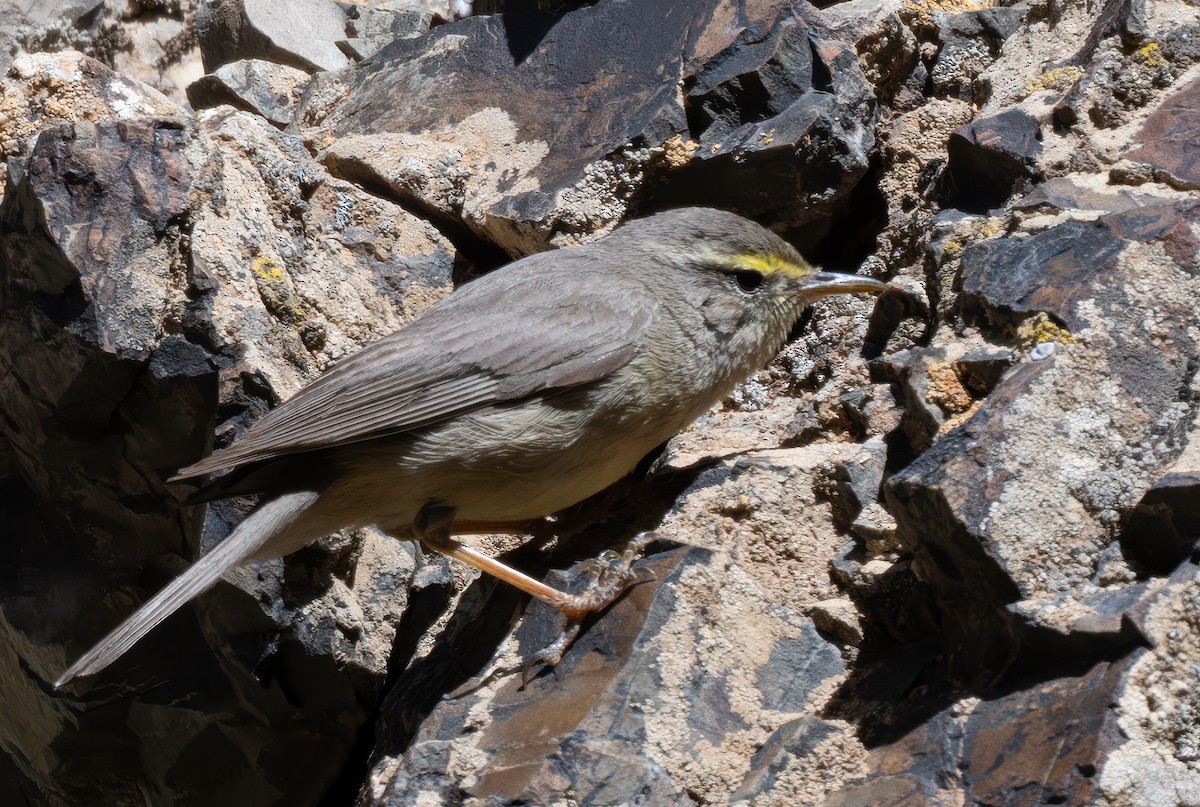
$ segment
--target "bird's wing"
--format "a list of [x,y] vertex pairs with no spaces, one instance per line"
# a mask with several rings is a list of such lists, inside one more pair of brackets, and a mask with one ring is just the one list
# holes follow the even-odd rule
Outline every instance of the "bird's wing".
[[184,479],[264,460],[411,431],[487,405],[524,398],[539,392],[587,383],[603,378],[633,358],[639,336],[648,328],[657,306],[645,287],[626,274],[602,271],[589,247],[531,256],[472,282],[442,300],[412,324],[336,364],[319,379],[258,420],[234,445],[182,470],[173,479]]

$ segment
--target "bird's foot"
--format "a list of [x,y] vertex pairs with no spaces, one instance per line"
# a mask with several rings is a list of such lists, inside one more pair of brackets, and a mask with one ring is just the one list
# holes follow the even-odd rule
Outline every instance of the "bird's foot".
[[586,582],[582,591],[564,596],[563,601],[555,606],[566,616],[567,622],[555,640],[532,655],[526,664],[526,681],[534,669],[556,666],[579,635],[583,620],[591,614],[604,610],[632,586],[653,580],[655,575],[649,569],[632,567],[642,548],[641,543],[636,544],[620,553],[606,549],[597,558],[579,563],[579,572]]
[[638,551],[632,547],[620,553],[606,549],[597,558],[579,563],[580,574],[587,581],[582,591],[572,594],[564,594],[561,603],[556,605],[571,622],[579,622],[591,614],[605,609],[633,585],[651,580],[655,577],[648,569],[633,569],[633,563],[638,556]]

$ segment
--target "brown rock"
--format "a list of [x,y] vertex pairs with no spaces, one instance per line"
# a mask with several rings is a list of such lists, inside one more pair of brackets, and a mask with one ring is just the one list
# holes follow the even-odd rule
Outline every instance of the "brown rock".
[[[75,51],[65,51],[54,54],[23,54],[14,60],[6,78],[0,79],[0,161],[28,154],[32,139],[40,128],[62,120],[95,123],[107,121],[134,121],[139,119],[185,117],[184,109],[150,86],[117,73],[97,60]],[[0,166],[0,178],[5,176]]]
[[1166,174],[1173,184],[1190,189],[1200,188],[1200,171],[1197,167],[1197,146],[1194,135],[1200,117],[1197,113],[1197,104],[1200,97],[1200,81],[1193,81],[1170,95],[1146,120],[1136,138],[1139,145],[1125,154],[1131,160],[1150,163],[1154,168]]
[[948,143],[948,170],[954,181],[957,206],[966,209],[984,211],[1001,205],[1011,195],[1018,180],[1041,178],[1038,157],[1042,150],[1041,123],[1024,110],[1013,108],[986,118],[976,119],[956,132]]

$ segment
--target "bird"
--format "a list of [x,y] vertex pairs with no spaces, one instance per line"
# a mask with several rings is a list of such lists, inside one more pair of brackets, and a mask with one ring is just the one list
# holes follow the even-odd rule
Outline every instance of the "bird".
[[224,572],[248,562],[287,555],[339,529],[375,526],[397,539],[413,540],[509,583],[577,619],[610,603],[622,585],[572,595],[559,591],[459,541],[456,535],[527,532],[530,524],[599,492],[631,472],[643,458],[729,395],[735,386],[776,357],[806,307],[820,297],[842,293],[882,293],[888,285],[865,277],[816,270],[792,245],[765,227],[729,211],[687,206],[628,221],[588,244],[532,254],[461,285],[406,326],[340,361],[288,400],[263,415],[227,447],[179,471],[170,482],[201,478],[224,470],[187,500],[194,503],[257,493],[260,503],[232,532],[79,658],[55,683],[56,687],[103,670],[171,613],[213,585]]

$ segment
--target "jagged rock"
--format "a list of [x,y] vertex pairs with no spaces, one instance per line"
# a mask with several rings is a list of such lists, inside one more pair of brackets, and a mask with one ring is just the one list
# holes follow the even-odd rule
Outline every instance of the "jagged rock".
[[[476,602],[440,652],[411,667],[390,696],[391,715],[377,748],[366,804],[405,804],[422,790],[446,798],[491,798],[500,803],[547,803],[564,791],[595,794],[595,803],[627,803],[642,798],[655,805],[724,800],[741,784],[755,748],[779,725],[815,712],[817,694],[836,684],[845,672],[840,652],[819,635],[803,611],[835,596],[820,558],[832,558],[841,542],[813,490],[815,468],[845,454],[838,446],[755,452],[716,463],[662,469],[641,488],[635,510],[655,509],[644,496],[660,489],[669,510],[655,534],[658,539],[683,538],[704,545],[651,555],[643,563],[654,572],[654,580],[634,587],[575,642],[558,666],[524,684],[521,662],[552,640],[561,621],[542,606],[531,606],[517,632],[493,666],[480,659],[482,678],[448,701],[436,695],[463,680],[454,644],[475,641],[481,621],[504,619],[505,609],[490,601]],[[457,760],[487,760],[480,769]]]
[[979,9],[946,15],[940,22],[939,34],[941,47],[929,75],[936,95],[952,97],[981,106],[987,101],[990,94],[990,82],[981,77],[996,59],[1008,38],[1017,31],[1028,12],[1023,7],[998,7]]
[[[1197,471],[1196,196],[1187,143],[1198,46],[1196,9],[1179,0],[972,7],[968,4],[854,0],[822,8],[779,2],[479,1],[498,16],[450,24],[351,62],[398,35],[403,2],[332,6],[346,21],[321,30],[317,49],[348,66],[308,78],[292,138],[286,104],[225,96],[200,103],[250,104],[256,115],[220,108],[194,114],[136,82],[169,88],[191,51],[189,3],[40,5],[0,19],[0,60],[17,59],[0,95],[0,150],[14,170],[0,210],[0,504],[8,550],[0,560],[0,803],[393,803],[475,800],[838,805],[1035,802],[1133,807],[1197,803]],[[925,309],[851,298],[817,303],[779,359],[646,463],[654,469],[562,515],[530,542],[482,540],[535,575],[647,530],[700,549],[654,543],[647,561],[659,574],[591,622],[557,671],[537,667],[524,691],[516,662],[552,640],[561,622],[516,594],[370,531],[331,537],[287,560],[240,571],[158,631],[95,685],[52,694],[44,679],[240,519],[247,502],[183,510],[159,473],[232,434],[337,358],[405,321],[449,287],[453,250],[459,279],[514,255],[590,239],[627,216],[678,203],[709,203],[750,213],[794,239],[816,263],[887,279],[929,301]],[[11,42],[28,51],[72,45],[108,63],[8,50]],[[871,472],[821,486],[867,451]],[[443,20],[470,4],[423,0]]]
[[822,720],[815,716],[807,716],[790,722],[777,729],[756,753],[744,780],[730,798],[730,803],[811,804],[824,803],[831,790],[835,793],[845,780],[854,780],[858,774],[859,755],[846,751],[858,745],[851,728],[843,722]]
[[255,113],[280,128],[286,127],[291,121],[302,90],[308,79],[308,74],[295,68],[260,60],[240,60],[222,66],[188,86],[187,97],[193,108],[198,110],[226,104]]
[[333,0],[287,0],[283,2],[268,0],[203,0],[196,11],[196,30],[205,69],[207,73],[235,61],[259,59],[293,67],[308,72],[340,69],[352,64],[336,43],[346,39],[347,12]]
[[901,411],[887,384],[878,384],[863,388],[858,388],[842,395],[839,399],[847,416],[856,428],[856,433],[865,437],[872,438],[889,433],[899,426],[902,415]]
[[[1167,580],[1134,589],[1123,608],[1127,619],[1135,619],[1147,645],[1116,661],[1101,660],[1079,674],[1032,681],[1017,691],[990,700],[965,699],[938,713],[902,738],[869,751],[862,763],[860,782],[844,785],[825,805],[918,804],[963,800],[975,803],[1000,803],[1018,793],[1033,803],[1138,805],[1143,804],[1187,804],[1200,793],[1200,779],[1195,770],[1197,687],[1200,682],[1194,662],[1200,655],[1195,628],[1198,569],[1187,563]],[[956,770],[953,780],[944,774]]]
[[823,635],[829,637],[839,644],[857,647],[863,640],[861,618],[852,601],[847,598],[836,598],[819,602],[808,609],[808,614],[813,621],[814,627]]
[[[874,137],[866,122],[874,122],[876,101],[849,45],[819,38],[820,29],[807,24],[779,25],[767,38],[736,42],[697,71],[686,101],[691,134],[698,146],[687,164],[668,175],[665,188],[651,191],[651,204],[658,206],[702,203],[713,199],[781,229],[803,228],[809,241],[827,233],[829,215],[866,173]],[[781,206],[782,198],[803,200],[798,205]],[[746,182],[749,171],[756,178]]]
[[887,459],[887,448],[882,436],[876,436],[865,443],[844,461],[834,464],[823,481],[822,491],[832,502],[834,520],[840,529],[846,530],[864,509],[878,501]]
[[[784,3],[769,3],[732,13],[710,0],[689,0],[683,5],[664,3],[609,2],[555,17],[522,18],[518,15],[477,17],[437,28],[421,39],[393,43],[362,69],[340,76],[346,97],[332,108],[310,105],[302,119],[307,137],[322,148],[324,162],[338,175],[379,187],[441,219],[462,221],[513,256],[580,241],[612,228],[643,195],[646,207],[715,201],[784,228],[818,222],[866,171],[874,100],[848,47],[830,42],[813,49],[806,24]],[[703,85],[684,105],[677,82],[694,78]],[[721,119],[703,149],[697,145],[713,124],[712,113]],[[770,86],[770,100],[762,101],[753,86]],[[799,194],[808,201],[802,206],[782,203]],[[673,24],[646,24],[668,14]],[[436,70],[443,80],[426,80]]]
[[1031,210],[1035,208],[1046,208],[1053,210],[1120,212],[1143,206],[1161,203],[1168,200],[1154,194],[1134,191],[1126,188],[1113,189],[1108,184],[1107,177],[1101,177],[1099,182],[1079,177],[1054,177],[1036,185],[1029,193],[1014,201],[1014,209]]
[[192,41],[190,22],[192,1],[158,4],[151,8],[139,3],[82,1],[73,2],[0,3],[0,76],[5,75],[14,60],[22,56],[75,50],[97,59],[121,74],[125,80],[141,81],[164,93],[177,103],[183,102],[182,88],[202,74],[199,55]]
[[924,87],[925,69],[920,60],[921,55],[917,37],[901,17],[899,5],[889,0],[862,0],[858,2],[832,4],[822,8],[820,16],[816,18],[821,38],[842,41],[853,45],[861,61],[865,78],[881,104],[893,104],[898,96],[919,75],[922,79],[918,85]]
[[895,383],[903,393],[904,406],[900,426],[914,451],[924,451],[938,434],[955,425],[996,385],[1002,373],[1012,362],[1011,351],[983,348],[972,348],[968,341],[956,341],[949,344],[903,350],[872,362],[873,368],[882,376]]
[[1054,349],[1043,362],[1027,358],[1010,372],[969,421],[943,436],[887,485],[889,503],[899,523],[899,535],[947,606],[947,637],[974,650],[958,659],[966,676],[993,675],[1022,649],[1022,627],[1003,606],[1018,600],[1059,600],[1024,617],[1036,624],[1069,628],[1073,612],[1060,599],[1081,596],[1095,580],[1123,580],[1123,559],[1101,551],[1114,542],[1117,525],[1179,453],[1194,410],[1195,338],[1190,326],[1200,294],[1195,278],[1197,249],[1188,224],[1196,219],[1196,202],[1103,216],[1096,223],[1068,223],[1028,238],[986,242],[970,249],[963,261],[963,289],[984,318],[995,325],[1035,310],[1045,311],[1067,329],[1047,321],[1042,329]]
[[[46,681],[194,556],[198,543],[216,541],[240,515],[233,504],[212,508],[202,533],[203,509],[179,507],[179,491],[163,484],[164,474],[204,453],[217,418],[220,439],[312,377],[332,358],[399,326],[447,289],[452,268],[448,245],[427,224],[324,173],[297,143],[245,113],[223,113],[192,126],[171,118],[66,124],[42,131],[26,160],[17,163],[0,209],[0,247],[3,437],[13,449],[19,476],[9,490],[38,504],[40,519],[13,539],[25,583],[2,590],[7,670],[19,655]],[[410,588],[440,593],[449,581],[418,572],[412,549],[374,535],[317,548],[305,583],[284,585],[285,563],[268,563],[234,576],[196,606],[217,655],[187,611],[161,627],[97,682],[63,695],[39,688],[5,711],[3,737],[35,790],[77,801],[174,800],[173,786],[197,798],[214,798],[233,780],[246,798],[278,797],[301,804],[330,786],[376,699]],[[104,756],[32,753],[49,742],[65,749],[86,742]],[[188,779],[173,785],[155,772],[173,770],[184,759]],[[103,691],[119,679],[127,691],[105,709]],[[9,675],[4,692],[30,689]],[[140,738],[136,756],[118,738]],[[94,778],[94,763],[106,766],[103,781]]]
[[32,4],[5,3],[0,8],[0,75],[5,74],[15,55],[19,55],[26,42],[36,48],[37,41],[47,36],[51,29],[69,32],[68,36],[80,36],[81,32],[89,29],[89,20],[94,17],[104,4],[103,0],[59,0],[55,2],[43,2]]
[[1154,482],[1138,504],[1129,514],[1121,533],[1121,547],[1135,564],[1157,574],[1167,574],[1194,551],[1200,538],[1200,443],[1192,439],[1187,444],[1179,458]]
[[395,0],[366,6],[353,5],[347,9],[346,38],[335,43],[352,61],[360,61],[375,53],[396,39],[408,39],[421,36],[430,29],[433,13],[415,0]]
[[952,135],[948,144],[948,171],[953,178],[959,206],[966,209],[985,210],[1001,205],[1010,197],[1018,180],[1040,177],[1038,158],[1042,151],[1042,124],[1025,110],[1016,108],[972,121]]
[[[59,53],[21,55],[14,60],[6,78],[0,79],[0,161],[26,155],[30,142],[39,129],[59,120],[87,121],[93,123],[155,117],[185,117],[185,110],[148,85],[116,73],[96,60],[76,51],[64,51]],[[0,179],[7,176],[6,167],[0,165]]]

